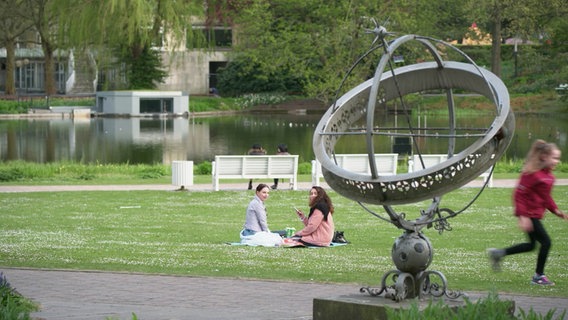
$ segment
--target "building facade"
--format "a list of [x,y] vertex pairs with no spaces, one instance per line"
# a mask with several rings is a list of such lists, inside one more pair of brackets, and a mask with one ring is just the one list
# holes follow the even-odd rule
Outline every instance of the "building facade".
[[[219,69],[228,63],[232,42],[232,30],[228,28],[209,28],[194,26],[195,28],[203,31],[207,42],[207,48],[188,48],[184,45],[184,50],[173,51],[169,48],[154,48],[160,51],[164,68],[168,75],[163,83],[158,84],[157,89],[167,91],[181,91],[193,95],[208,95],[216,85],[216,75]],[[91,95],[102,88],[102,81],[125,81],[124,77],[120,70],[101,70],[91,52],[78,52],[70,51],[57,51],[55,60],[56,80],[57,93],[63,95]],[[17,94],[22,95],[40,94],[45,93],[45,65],[43,52],[40,45],[22,47],[18,44],[15,54],[16,60],[15,71],[15,85]],[[0,94],[4,94],[6,86],[6,73],[7,53],[5,48],[0,48]]]

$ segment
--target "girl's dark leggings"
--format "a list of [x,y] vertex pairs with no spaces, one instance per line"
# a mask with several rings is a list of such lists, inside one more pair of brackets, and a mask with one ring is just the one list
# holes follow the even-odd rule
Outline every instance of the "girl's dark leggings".
[[515,254],[532,251],[535,248],[536,242],[540,242],[540,249],[538,255],[536,268],[535,272],[540,275],[544,273],[544,269],[548,254],[551,247],[551,241],[549,236],[543,226],[540,219],[532,218],[531,219],[533,226],[533,230],[527,233],[529,242],[522,243],[506,248],[505,251],[506,255],[510,255]]

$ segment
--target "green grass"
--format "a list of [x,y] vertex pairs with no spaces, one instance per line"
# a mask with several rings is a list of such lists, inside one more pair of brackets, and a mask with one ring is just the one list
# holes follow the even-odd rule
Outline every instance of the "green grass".
[[[244,221],[245,209],[252,196],[250,191],[192,192],[157,191],[106,192],[90,192],[1,193],[2,221],[0,225],[0,266],[17,267],[119,271],[198,276],[206,276],[349,283],[377,286],[385,272],[394,268],[390,255],[392,243],[402,233],[391,224],[373,217],[352,201],[330,192],[336,206],[335,222],[337,230],[343,230],[351,245],[326,249],[296,249],[230,246],[225,243],[239,241],[238,234]],[[500,247],[523,241],[526,237],[517,229],[515,219],[511,213],[511,188],[487,189],[468,211],[449,221],[453,230],[440,234],[432,229],[426,229],[425,234],[431,240],[435,254],[430,270],[439,270],[447,277],[450,289],[470,291],[496,291],[522,294],[567,297],[568,274],[564,271],[568,261],[568,244],[564,240],[568,225],[550,214],[544,221],[551,236],[553,245],[547,266],[547,275],[558,284],[553,287],[535,287],[528,284],[535,267],[536,252],[507,257],[503,265],[504,273],[493,273],[487,260],[486,249],[495,246]],[[302,228],[292,209],[295,206],[306,209],[307,191],[273,191],[267,203],[269,223],[273,230],[289,227]],[[458,210],[474,196],[477,189],[463,188],[446,195],[441,206]],[[396,207],[397,212],[405,212],[411,219],[430,203],[419,203]],[[555,187],[554,195],[560,207],[568,208],[568,186]],[[385,216],[381,207],[373,207],[376,212]]]
[[[171,165],[165,164],[107,164],[91,163],[85,164],[73,162],[38,163],[21,161],[0,162],[0,185],[81,185],[128,184],[171,184]],[[523,162],[503,159],[497,163],[494,173],[494,179],[517,179]],[[205,161],[194,165],[194,184],[211,184],[211,163]],[[311,181],[311,163],[299,163],[298,180],[302,182]],[[568,178],[568,163],[561,163],[555,170],[556,178]],[[399,161],[398,172],[407,172],[405,161]],[[242,182],[246,180],[233,180]],[[230,182],[228,179],[222,182]]]
[[[287,100],[302,99],[302,97],[284,95],[273,93],[247,95],[237,98],[202,96],[190,96],[189,112],[242,111],[256,105],[268,105],[277,104]],[[78,106],[91,107],[95,105],[95,97],[51,97],[47,99],[43,96],[35,97],[21,97],[20,100],[0,97],[0,114],[15,114],[28,112],[28,108],[41,108],[65,106]],[[552,113],[565,112],[568,107],[567,101],[557,100],[555,92],[550,90],[543,93],[519,94],[511,96],[511,107],[514,112],[527,112]],[[443,96],[408,95],[408,102],[412,105],[420,105],[424,114],[447,114],[447,103]],[[455,99],[458,113],[471,114],[483,114],[495,108],[483,97],[462,97],[456,96]]]
[[[7,114],[26,113],[29,108],[42,108],[66,106],[75,106],[94,107],[96,98],[92,97],[83,98],[67,97],[56,98],[52,97],[48,99],[41,97],[23,97],[19,100],[15,99],[0,99],[0,114]],[[210,112],[219,111],[242,110],[243,106],[241,100],[234,98],[214,98],[206,96],[191,96],[189,107],[191,112]]]

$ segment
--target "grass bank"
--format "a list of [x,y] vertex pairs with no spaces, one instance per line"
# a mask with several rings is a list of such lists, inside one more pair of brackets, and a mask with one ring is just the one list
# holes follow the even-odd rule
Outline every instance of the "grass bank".
[[[255,106],[266,106],[269,111],[272,106],[296,100],[302,100],[303,97],[291,96],[280,94],[251,94],[236,98],[201,96],[190,96],[190,112],[243,111]],[[35,97],[23,97],[16,99],[0,99],[0,114],[10,114],[27,113],[30,108],[46,109],[50,107],[69,106],[84,106],[91,107],[95,105],[95,97],[78,98],[74,97],[50,97],[39,96]],[[561,100],[553,90],[541,93],[535,94],[517,94],[511,96],[511,109],[517,113],[568,113],[568,99]],[[408,96],[407,103],[414,108],[420,107],[421,113],[430,114],[447,113],[447,103],[444,95],[424,95],[417,94]],[[461,113],[466,112],[474,114],[484,113],[494,110],[494,106],[488,102],[486,98],[473,96],[459,96],[455,98],[456,107]]]
[[[189,105],[190,112],[205,112],[228,111],[241,111],[257,105],[272,105],[299,98],[294,96],[289,96],[281,94],[249,94],[241,97],[234,98],[203,96],[190,96]],[[70,97],[60,96],[56,97],[40,96],[28,96],[4,98],[0,97],[0,114],[11,114],[26,113],[31,109],[42,109],[55,108],[63,106],[76,106],[93,107],[95,104],[95,97]]]

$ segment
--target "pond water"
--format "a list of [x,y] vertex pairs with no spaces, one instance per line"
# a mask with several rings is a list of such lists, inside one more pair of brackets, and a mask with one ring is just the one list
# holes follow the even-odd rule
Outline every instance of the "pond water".
[[[216,155],[245,154],[253,143],[259,143],[271,154],[275,154],[278,143],[288,144],[291,153],[300,155],[300,162],[307,162],[313,159],[312,136],[321,115],[280,114],[276,115],[254,114],[243,114],[227,116],[202,118],[198,117],[166,119],[130,118],[52,119],[34,119],[0,120],[0,161],[21,160],[39,163],[62,161],[73,161],[87,163],[141,163],[150,164],[161,163],[168,164],[176,160],[192,160],[195,164],[205,161],[212,161]],[[563,151],[563,161],[568,160],[568,116],[516,115],[516,129],[514,138],[505,155],[511,159],[524,158],[532,141],[539,138],[557,143]],[[419,144],[421,153],[447,153],[447,142],[437,138],[421,138]],[[341,140],[336,149],[336,153],[366,153],[364,138],[350,139]],[[406,149],[405,141],[401,143],[390,138],[381,137],[375,142],[376,153],[389,153],[398,148]],[[448,119],[434,116],[414,116],[413,121],[423,127],[435,128],[446,125]],[[457,119],[459,126],[477,126],[478,122],[486,124],[492,122],[493,117],[463,116]],[[401,122],[400,116],[382,114],[381,123],[386,126],[395,126]],[[471,138],[458,142],[458,149],[469,145],[475,140]]]

